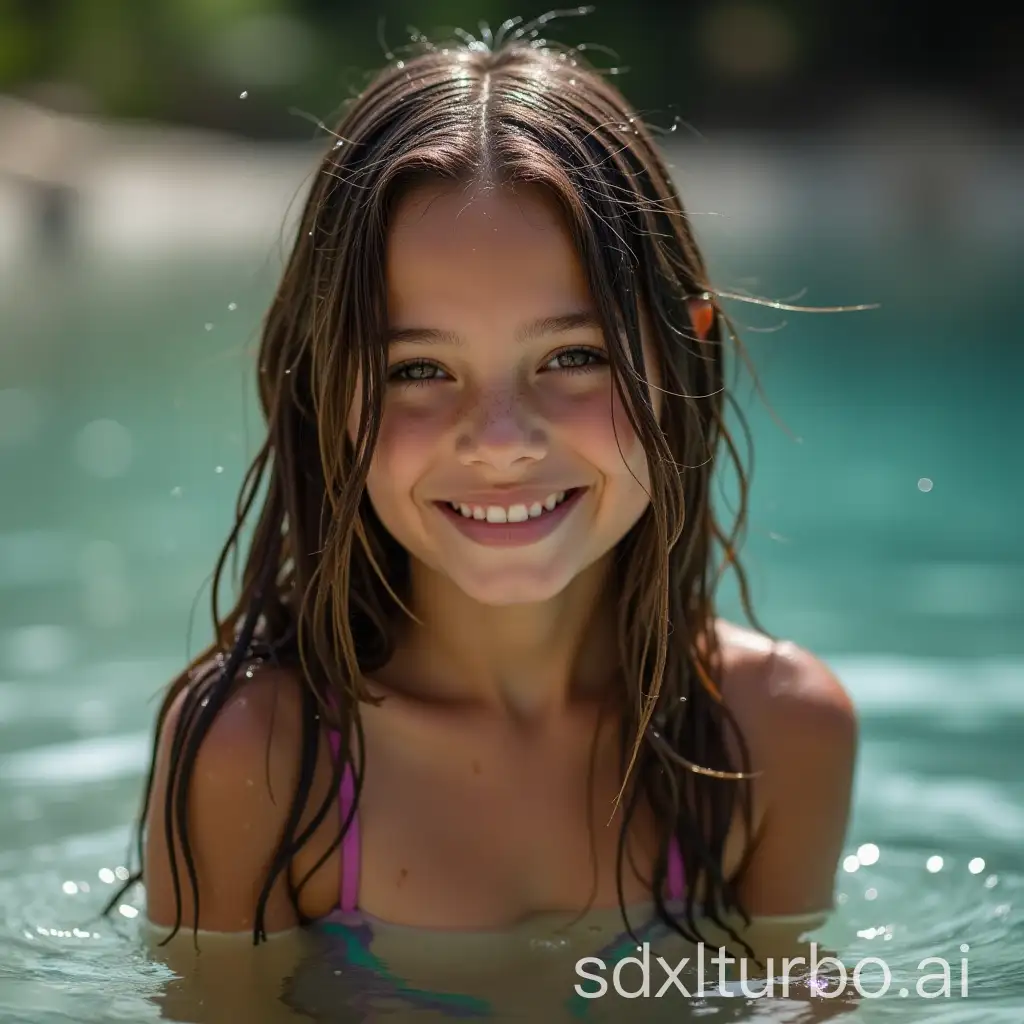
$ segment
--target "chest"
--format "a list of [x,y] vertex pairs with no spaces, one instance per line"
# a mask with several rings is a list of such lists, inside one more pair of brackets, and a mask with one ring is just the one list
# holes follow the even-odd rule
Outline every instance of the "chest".
[[[394,729],[383,735],[372,726],[367,728],[367,759],[359,814],[361,841],[360,905],[370,914],[399,923],[422,925],[444,920],[451,927],[500,927],[536,913],[580,910],[588,905],[617,905],[617,863],[626,807],[614,808],[621,781],[621,766],[614,738],[571,727],[556,735],[523,738],[485,729],[444,731],[402,744]],[[647,880],[657,845],[650,815],[641,806],[633,815],[626,833],[623,884],[628,903],[649,899]]]

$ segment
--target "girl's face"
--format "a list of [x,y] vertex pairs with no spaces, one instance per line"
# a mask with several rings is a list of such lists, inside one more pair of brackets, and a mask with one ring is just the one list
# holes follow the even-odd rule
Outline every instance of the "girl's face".
[[[412,192],[396,208],[388,244],[389,372],[381,430],[368,477],[368,495],[383,524],[416,561],[449,579],[474,600],[493,605],[545,601],[562,591],[578,574],[608,553],[640,518],[648,504],[649,479],[645,454],[614,388],[606,346],[583,271],[559,212],[542,191],[531,189],[474,191],[439,184]],[[348,429],[354,439],[360,410],[358,390]],[[646,380],[654,362],[645,340]],[[659,392],[654,388],[654,409],[660,411]]]

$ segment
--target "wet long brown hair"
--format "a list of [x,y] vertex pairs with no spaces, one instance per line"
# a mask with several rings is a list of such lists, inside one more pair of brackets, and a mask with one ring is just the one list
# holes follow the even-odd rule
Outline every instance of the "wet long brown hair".
[[[255,909],[253,941],[263,940],[266,897],[283,871],[296,909],[302,881],[291,880],[289,863],[330,811],[332,795],[301,831],[325,721],[345,738],[360,731],[360,703],[370,699],[362,680],[391,657],[396,623],[407,595],[408,557],[375,516],[364,487],[381,422],[387,359],[385,248],[390,215],[402,194],[424,181],[542,186],[557,201],[574,242],[606,335],[613,378],[648,457],[651,505],[624,539],[614,560],[621,670],[628,696],[622,737],[623,807],[617,870],[620,904],[626,831],[637,806],[646,799],[662,832],[651,892],[662,920],[693,939],[703,915],[719,923],[742,907],[722,868],[724,841],[738,813],[750,828],[750,794],[744,741],[717,689],[722,662],[715,631],[715,589],[724,569],[736,570],[745,611],[756,624],[735,552],[745,524],[748,469],[725,422],[730,407],[746,430],[726,385],[726,361],[743,351],[710,281],[686,213],[649,128],[603,75],[584,63],[578,51],[553,46],[525,27],[499,38],[428,46],[381,71],[341,117],[309,191],[293,247],[263,327],[258,363],[258,389],[268,433],[240,488],[235,523],[215,568],[212,609],[216,640],[169,687],[157,720],[158,737],[172,703],[185,691],[171,748],[167,799],[163,812],[180,925],[182,904],[174,837],[178,837],[199,917],[196,869],[190,850],[187,807],[197,751],[231,693],[248,682],[240,667],[253,655],[296,667],[303,682],[301,769],[287,820]],[[670,915],[662,897],[670,837],[681,843],[688,885],[683,917]],[[642,368],[641,317],[646,318],[664,392],[661,422],[654,416]],[[738,501],[729,524],[716,519],[711,481],[723,462],[738,474]],[[237,603],[222,615],[216,599],[225,568],[243,554]],[[358,374],[364,384],[364,411],[356,443],[347,441],[346,423]],[[691,324],[689,300],[709,298],[716,314],[703,342]],[[343,747],[336,778],[362,744]],[[154,776],[151,765],[142,814],[146,819]],[[354,763],[358,794],[363,764]]]

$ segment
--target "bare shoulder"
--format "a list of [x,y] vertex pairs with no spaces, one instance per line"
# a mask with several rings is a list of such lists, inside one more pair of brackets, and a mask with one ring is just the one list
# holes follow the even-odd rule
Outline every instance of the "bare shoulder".
[[722,696],[739,721],[750,745],[764,757],[776,750],[780,757],[800,750],[805,743],[815,746],[845,740],[855,742],[857,733],[857,719],[855,707],[843,683],[820,657],[791,641],[774,641],[764,635],[724,622],[719,628],[725,671]]
[[749,911],[756,914],[799,914],[823,911],[831,905],[832,884],[848,826],[858,743],[858,723],[854,704],[841,681],[823,660],[795,643],[770,639],[737,626],[720,626],[725,674],[722,696],[735,718],[750,754],[750,766],[755,775],[756,834],[740,886]]
[[[287,816],[295,786],[302,731],[302,693],[298,677],[289,670],[260,666],[238,681],[196,746],[187,794],[187,840],[198,878],[199,928],[211,931],[243,931],[252,928],[256,901]],[[173,926],[178,918],[176,883],[180,888],[180,925],[190,928],[196,922],[193,884],[186,867],[181,834],[175,819],[173,834],[174,857],[170,858],[167,827],[168,793],[174,776],[180,781],[189,744],[182,744],[182,717],[186,707],[194,706],[201,694],[184,690],[172,702],[157,739],[153,783],[146,822],[144,871],[149,919],[156,925]],[[295,916],[286,899],[286,889],[278,885],[267,903],[267,931],[291,927]],[[198,736],[194,713],[184,738]]]

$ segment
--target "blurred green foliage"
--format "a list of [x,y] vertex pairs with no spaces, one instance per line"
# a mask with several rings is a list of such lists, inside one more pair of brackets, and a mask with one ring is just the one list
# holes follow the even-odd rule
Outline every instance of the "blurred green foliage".
[[[0,0],[0,92],[13,92],[59,108],[114,117],[146,118],[219,128],[260,137],[304,137],[313,129],[293,109],[325,118],[418,30],[440,41],[459,28],[479,36],[482,21],[495,31],[508,18],[536,19],[550,8],[537,0],[285,0]],[[878,89],[911,87],[955,92],[1019,118],[1020,62],[1012,40],[1024,43],[1022,16],[1006,7],[999,16],[956,20],[919,16],[918,5],[865,0],[855,5],[834,0],[611,0],[579,18],[571,10],[542,29],[543,35],[569,45],[594,44],[588,56],[602,67],[627,66],[618,84],[642,110],[709,123],[769,127],[834,117],[838,106]]]

